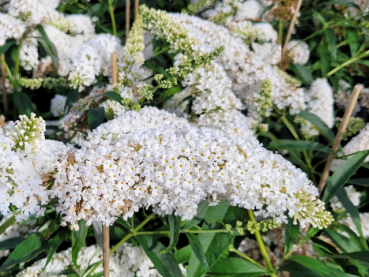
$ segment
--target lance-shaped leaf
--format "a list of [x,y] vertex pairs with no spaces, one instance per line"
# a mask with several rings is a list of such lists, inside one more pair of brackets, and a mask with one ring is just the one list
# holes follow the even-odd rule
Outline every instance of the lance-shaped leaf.
[[80,220],[78,223],[79,229],[78,231],[74,230],[72,232],[72,261],[76,266],[77,264],[77,260],[79,251],[80,251],[83,246],[85,242],[88,230],[88,226],[86,226],[85,220]]
[[180,229],[180,224],[181,220],[179,216],[169,215],[168,218],[169,223],[170,227],[170,241],[169,245],[166,249],[161,252],[163,253],[167,253],[171,251],[176,245],[178,241],[179,237]]
[[187,235],[189,241],[194,254],[204,267],[205,267],[207,271],[210,271],[210,268],[208,264],[204,253],[203,248],[197,236],[191,233],[187,233],[186,235]]

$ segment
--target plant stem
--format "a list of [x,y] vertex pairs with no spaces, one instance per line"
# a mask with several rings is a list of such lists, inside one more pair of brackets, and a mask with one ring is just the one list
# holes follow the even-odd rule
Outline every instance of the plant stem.
[[[183,229],[178,232],[183,233],[196,233],[194,234],[203,233],[229,233],[229,231],[225,229],[207,230],[193,230]],[[169,229],[168,231],[157,231],[141,232],[137,232],[133,235],[151,235],[166,234],[170,234],[170,233]]]
[[369,55],[369,50],[368,50],[363,53],[359,55],[352,58],[338,66],[329,72],[325,77],[326,78],[332,75],[338,71],[342,68],[363,58]]
[[[260,234],[260,231],[256,230],[255,232],[255,236],[257,241],[258,242],[261,253],[267,264],[268,268],[270,271],[270,276],[275,277],[277,277],[275,270],[270,260],[268,255],[263,241]],[[250,219],[252,222],[256,222],[254,215],[252,211],[253,210],[248,210],[248,214]]]
[[15,64],[14,75],[14,83],[17,88],[18,86],[19,75],[20,61],[20,49],[22,45],[23,39],[23,37],[19,42]]
[[278,36],[279,42],[282,46],[283,44],[283,21],[284,20],[280,19],[279,24],[279,29]]
[[109,6],[109,11],[111,18],[112,25],[113,29],[113,35],[116,36],[117,34],[116,28],[116,24],[114,12],[114,7],[111,2],[111,0],[108,0]]
[[[111,249],[109,254],[111,255],[112,254],[125,242],[129,239],[148,222],[155,216],[155,213],[152,213],[133,230],[133,233],[130,233],[128,234],[121,240]],[[95,264],[95,265],[91,270],[86,276],[86,277],[91,276],[92,273],[101,265],[103,261],[102,260]]]
[[247,260],[257,266],[263,269],[267,269],[266,268],[251,258],[239,251],[235,248],[234,247],[232,244],[229,249],[230,252],[233,252],[237,254],[243,258]]

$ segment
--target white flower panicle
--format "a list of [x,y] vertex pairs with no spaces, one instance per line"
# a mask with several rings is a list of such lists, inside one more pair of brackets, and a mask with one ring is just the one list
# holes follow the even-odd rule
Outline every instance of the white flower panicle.
[[67,98],[67,97],[62,95],[56,94],[52,100],[51,101],[51,105],[50,109],[53,116],[58,117],[62,116],[64,114],[64,110]]
[[164,110],[160,110],[154,107],[143,107],[139,112],[133,111],[128,111],[116,118],[116,120],[112,120],[102,124],[95,129],[88,135],[87,140],[97,142],[102,139],[115,140],[120,138],[132,132],[145,129],[154,129],[164,125],[172,125],[180,127],[186,126],[190,125],[186,119],[177,117],[177,116]]
[[[348,198],[353,204],[355,206],[359,206],[360,202],[360,196],[361,196],[360,192],[357,192],[355,188],[351,185],[343,188],[345,189]],[[339,200],[337,196],[335,196],[330,200],[330,204],[334,212],[341,212],[345,209],[344,208],[342,204]]]
[[111,55],[114,53],[119,53],[122,47],[121,46],[118,38],[109,34],[99,34],[96,38],[92,39],[84,44],[73,61],[72,69],[68,78],[71,83],[72,87],[77,88],[81,91],[87,86],[89,86],[96,82],[96,76],[102,73],[105,75],[111,74]]
[[13,17],[13,16],[6,14],[0,12],[0,46],[4,45],[7,39],[9,39],[13,38],[19,40],[22,36],[23,34],[26,30],[26,25],[19,19]]
[[246,209],[257,209],[256,214],[266,217],[272,216],[277,222],[286,222],[286,211],[303,225],[309,223],[321,229],[332,221],[330,214],[324,210],[324,204],[316,198],[317,190],[306,177],[304,173],[280,156],[264,149],[254,140],[249,140],[236,136],[228,136],[219,131],[205,128],[200,129],[188,126],[181,128],[167,125],[155,129],[132,132],[121,138],[96,142],[86,142],[80,150],[76,150],[62,165],[54,176],[55,182],[50,192],[59,199],[58,210],[64,215],[63,224],[70,223],[75,227],[80,219],[85,219],[88,225],[95,219],[111,225],[118,216],[130,217],[141,207],[153,207],[155,212],[162,215],[174,213],[185,219],[190,219],[196,214],[197,206],[204,199],[211,198],[213,206],[225,198],[233,205],[237,205]]
[[[344,146],[342,150],[344,155],[349,155],[359,151],[369,150],[369,122],[360,132],[359,134],[354,137]],[[342,164],[344,160],[342,159],[334,159],[332,163],[331,170],[334,171]],[[369,162],[369,157],[367,157],[365,161],[365,162]]]
[[298,40],[292,40],[288,42],[287,47],[287,54],[289,58],[291,58],[293,63],[296,64],[302,65],[307,63],[309,59],[310,55],[310,53],[309,46],[304,41]]
[[[339,88],[337,92],[334,96],[336,105],[339,107],[346,109],[348,105],[350,98],[352,89],[350,84],[344,80],[342,79],[341,78],[338,82]],[[353,113],[354,114],[355,114],[360,111],[360,104],[356,102],[355,107]],[[359,100],[361,98],[362,94],[362,92],[359,96]]]
[[[328,79],[318,79],[313,82],[307,95],[308,101],[307,107],[307,111],[311,112],[317,116],[331,129],[334,125],[335,120],[333,110],[334,112],[334,104],[333,91],[327,80]],[[317,136],[319,133],[317,129],[309,122],[302,120],[298,119],[301,123],[301,130],[305,137],[310,137]]]
[[259,43],[270,42],[274,42],[277,40],[278,36],[277,32],[273,28],[270,24],[265,22],[253,24],[251,21],[243,21],[239,22],[235,21],[230,22],[232,23],[227,24],[227,28],[229,28],[234,33],[236,37],[242,38],[244,42],[249,44],[254,41]]
[[[129,243],[123,243],[110,257],[109,261],[110,277],[117,277],[123,276],[128,277],[159,277],[161,276],[156,269],[153,268],[154,266],[141,247],[135,246]],[[47,259],[45,258],[38,261],[16,275],[16,277],[44,277],[53,275],[68,269],[72,261],[72,248],[67,249],[54,255],[44,270]],[[82,247],[78,256],[77,261],[79,268],[73,268],[79,273],[81,273],[88,269],[90,265],[99,261],[102,259],[102,250],[97,246],[93,245],[88,247]],[[101,265],[95,270],[99,272],[103,271],[103,267]],[[181,269],[185,274],[186,270],[181,266]],[[67,275],[59,275],[63,277]]]

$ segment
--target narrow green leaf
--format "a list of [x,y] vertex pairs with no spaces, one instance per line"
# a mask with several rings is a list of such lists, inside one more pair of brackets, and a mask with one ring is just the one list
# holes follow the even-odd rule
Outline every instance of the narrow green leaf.
[[[204,223],[202,225],[202,229],[216,229],[224,227],[218,221],[234,226],[241,216],[242,217],[243,210],[237,207],[230,206],[226,201],[222,201],[216,206],[210,206],[204,219]],[[222,254],[229,246],[232,242],[234,237],[230,234],[226,233],[204,233],[197,235],[204,251],[206,259],[210,268],[220,259]],[[206,273],[206,269],[199,261],[195,255],[191,255],[191,256],[187,273],[187,277],[191,277],[195,276],[199,277]]]
[[323,152],[330,153],[333,151],[330,148],[324,145],[317,142],[307,141],[299,141],[286,139],[282,139],[278,141],[274,141],[270,144],[272,145],[276,148],[281,149],[289,149],[304,150],[302,149],[319,151]]
[[55,74],[57,74],[59,66],[59,62],[58,58],[57,51],[54,45],[50,40],[47,35],[42,25],[37,25],[37,28],[41,35],[43,39],[44,40],[38,39],[38,40],[43,46],[45,50],[51,57]]
[[230,257],[226,257],[225,258],[221,258],[218,262],[211,267],[211,272],[208,274],[211,276],[241,276],[245,277],[260,276],[264,276],[267,272],[267,270],[261,268],[245,260],[240,258]]
[[191,246],[189,245],[188,245],[184,247],[175,252],[174,253],[174,257],[178,263],[183,263],[188,262],[191,256],[192,250]]
[[209,208],[209,205],[207,201],[202,201],[198,206],[197,212],[196,215],[183,226],[184,229],[190,229],[194,226],[200,223],[204,218]]
[[0,55],[4,54],[15,42],[16,41],[11,41],[4,44],[5,45],[0,46]]
[[202,246],[199,240],[195,234],[190,233],[186,233],[187,236],[193,252],[202,265],[206,268],[207,271],[210,271],[210,268],[207,262]]
[[4,271],[7,268],[13,265],[22,263],[27,261],[33,258],[46,248],[46,246],[42,247],[44,239],[40,233],[33,233],[20,243],[13,251],[2,265],[0,268],[0,272]]
[[342,186],[337,192],[336,195],[343,206],[350,215],[360,236],[363,237],[363,235],[360,217],[359,213],[357,209],[349,199],[348,199],[346,191]]
[[19,115],[20,114],[24,114],[30,117],[31,113],[38,113],[37,107],[36,105],[27,94],[21,91],[19,91],[14,94],[14,100],[18,108]]
[[44,268],[45,269],[52,257],[54,255],[61,244],[66,238],[68,233],[68,229],[66,227],[59,232],[57,233],[50,243],[50,245],[47,256],[46,262]]
[[54,220],[52,224],[45,233],[44,236],[45,239],[48,239],[52,233],[53,234],[60,226],[61,216],[60,212]]
[[313,81],[313,77],[309,70],[306,66],[302,65],[294,64],[290,64],[289,69],[291,69],[305,85],[310,85]]
[[13,238],[5,240],[0,242],[0,250],[14,249],[17,245],[21,243],[25,238],[17,237],[19,238]]
[[111,99],[120,103],[121,103],[123,99],[120,94],[114,91],[109,91],[103,94],[103,96],[105,96]]
[[179,216],[169,215],[168,218],[169,223],[170,227],[170,241],[169,245],[166,249],[161,252],[163,253],[167,253],[171,251],[176,245],[178,241],[179,237],[180,228],[180,224],[181,220]]
[[299,225],[297,224],[293,224],[293,218],[289,218],[288,224],[286,224],[285,229],[285,233],[284,237],[285,241],[284,253],[285,255],[290,252],[291,249],[294,244],[295,244],[299,234]]
[[102,247],[103,243],[102,232],[102,222],[100,221],[92,221],[92,223],[91,225],[93,229],[94,236],[96,240],[97,245],[101,247]]
[[318,47],[317,50],[320,58],[321,64],[321,76],[324,77],[328,73],[331,66],[331,56],[327,46],[325,43],[321,42]]
[[337,37],[333,29],[327,29],[325,32],[325,37],[327,44],[328,44],[332,54],[333,58],[336,59],[337,55],[337,50],[336,46],[337,42]]
[[345,273],[337,269],[328,266],[323,262],[314,258],[304,256],[300,256],[296,255],[289,258],[292,262],[290,262],[280,268],[279,271],[287,271],[293,274],[291,276],[310,277],[333,277],[335,276],[340,277],[344,277]]
[[16,222],[15,215],[13,215],[7,219],[0,227],[0,235],[4,233],[6,229],[12,225]]
[[361,165],[369,154],[369,150],[358,152],[356,154],[351,156],[340,165],[335,171],[333,175],[329,178],[330,182],[328,182],[323,196],[323,201],[327,203],[335,194],[349,179],[356,171]]
[[104,121],[105,113],[104,107],[100,107],[98,108],[93,108],[88,111],[88,124],[91,131],[98,127]]
[[161,93],[157,99],[154,102],[155,105],[162,104],[164,105],[169,99],[177,93],[181,91],[182,91],[182,87],[178,85],[161,92]]
[[334,231],[330,229],[325,229],[324,231],[329,238],[333,241],[338,248],[344,252],[352,252],[364,250],[361,244],[359,239],[355,240],[353,240]]
[[88,230],[88,226],[86,226],[85,220],[80,220],[78,223],[79,229],[78,231],[74,230],[72,232],[72,261],[76,266],[77,264],[77,260],[79,251],[80,251],[83,246],[85,242]]
[[354,57],[356,54],[359,47],[359,37],[357,31],[358,30],[354,28],[350,28],[346,27],[345,29],[344,27],[344,36],[346,40],[348,40],[349,45],[351,54],[351,57]]
[[365,186],[369,186],[369,178],[362,178],[360,179],[350,179],[347,183],[356,185]]
[[182,273],[172,253],[171,252],[163,254],[159,253],[166,248],[162,243],[156,240],[152,236],[146,235],[136,237],[142,247],[147,255],[153,263],[155,267],[158,271],[163,277],[171,277],[175,276],[182,277]]
[[120,217],[120,218],[117,219],[116,222],[117,223],[125,228],[129,230],[132,228],[131,224],[128,220],[124,220],[124,219]]
[[72,90],[68,93],[66,102],[64,108],[64,114],[68,113],[70,109],[71,106],[76,102],[77,102],[79,96],[79,92],[78,89],[73,89],[75,90]]
[[300,117],[308,121],[317,128],[320,133],[331,143],[333,143],[335,136],[331,129],[317,116],[307,111],[299,111],[301,112],[297,115]]
[[340,254],[336,255],[332,255],[328,257],[330,258],[339,259],[352,259],[358,261],[364,265],[369,267],[369,251],[357,251],[359,252],[345,253]]

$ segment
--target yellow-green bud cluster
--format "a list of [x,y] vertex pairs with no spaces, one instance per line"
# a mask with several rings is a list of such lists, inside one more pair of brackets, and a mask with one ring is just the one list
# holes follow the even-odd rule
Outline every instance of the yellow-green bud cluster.
[[273,229],[281,225],[281,224],[276,223],[273,219],[269,219],[267,220],[258,222],[248,221],[247,228],[248,231],[252,234],[253,234],[258,231],[265,232],[269,230]]
[[[365,127],[365,123],[363,119],[362,118],[354,117],[350,117],[348,124],[342,139],[345,140],[346,140],[350,137],[356,134],[360,131]],[[338,129],[342,121],[342,118],[338,117],[335,120],[335,125]]]
[[192,4],[191,4],[187,6],[187,10],[182,10],[182,12],[191,14],[192,15],[197,12],[197,11],[209,6],[213,5],[216,1],[214,0],[200,0],[199,2]]
[[286,82],[291,85],[296,86],[301,86],[301,81],[293,77],[287,73],[283,70],[282,70],[277,66],[273,66],[273,70],[274,68],[278,74],[282,77],[283,77]]
[[38,89],[41,87],[45,88],[50,89],[54,88],[58,86],[65,87],[69,87],[69,83],[68,85],[66,78],[55,78],[47,77],[45,78],[20,78],[19,82],[20,86],[24,87],[29,88],[32,90]]
[[267,115],[268,108],[269,109],[272,105],[272,99],[271,95],[272,89],[272,83],[270,79],[266,79],[262,84],[260,90],[260,92],[255,100],[256,105],[255,106],[256,111],[258,112],[259,116],[263,116]]

